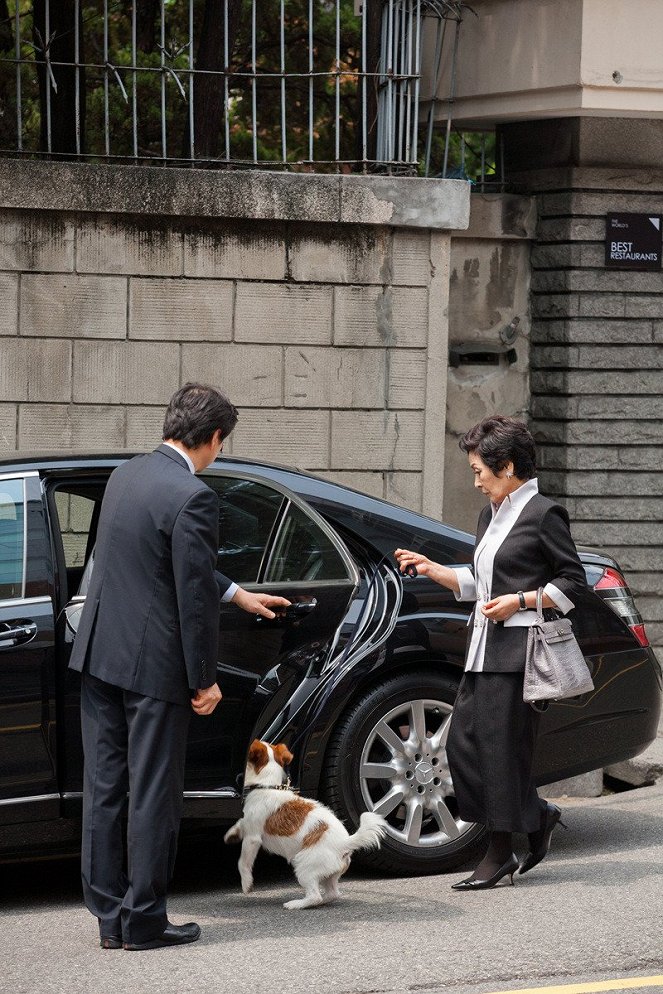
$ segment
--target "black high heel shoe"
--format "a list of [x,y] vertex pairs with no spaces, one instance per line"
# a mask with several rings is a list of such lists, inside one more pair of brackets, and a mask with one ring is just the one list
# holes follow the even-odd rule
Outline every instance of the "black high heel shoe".
[[568,827],[561,820],[561,810],[553,804],[547,803],[545,817],[545,823],[542,832],[542,836],[540,844],[535,851],[528,852],[521,863],[519,870],[520,875],[526,873],[539,863],[547,854],[550,848],[552,834],[555,827],[558,824],[564,828]]
[[519,862],[516,856],[513,852],[508,860],[488,879],[482,880],[469,878],[452,885],[452,889],[457,890],[480,890],[493,888],[507,875],[510,879],[511,884],[513,887],[513,874],[518,868]]

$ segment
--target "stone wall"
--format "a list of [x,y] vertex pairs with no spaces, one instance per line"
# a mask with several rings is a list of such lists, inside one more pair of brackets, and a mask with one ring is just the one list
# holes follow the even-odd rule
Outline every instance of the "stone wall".
[[227,449],[241,455],[296,465],[440,517],[442,509],[447,342],[450,229],[466,225],[469,201],[468,185],[460,182],[250,174],[212,174],[202,171],[4,162],[0,163],[0,441],[3,448],[148,448],[159,443],[164,406],[172,392],[186,380],[199,379],[223,385],[240,410],[240,420]]
[[500,333],[515,321],[518,330],[513,345],[517,361],[511,365],[503,355],[496,365],[470,364],[449,368],[447,387],[447,421],[445,455],[445,519],[452,525],[474,533],[479,512],[486,498],[474,488],[466,457],[458,448],[458,440],[466,431],[484,417],[495,412],[527,418],[529,405],[530,247],[536,225],[536,205],[534,197],[472,193],[470,223],[467,230],[453,234],[451,246],[449,317],[449,345],[485,343],[489,345],[501,345]]
[[[663,469],[663,277],[660,272],[607,271],[604,266],[605,213],[612,210],[660,213],[663,196],[663,172],[657,168],[603,166],[604,160],[618,161],[655,146],[663,136],[663,122],[627,122],[621,146],[616,122],[554,122],[538,132],[538,148],[530,143],[531,162],[524,161],[519,126],[510,128],[512,168],[531,166],[513,179],[530,190],[538,190],[538,227],[532,255],[532,335],[531,412],[542,464],[542,487],[565,502],[571,516],[575,541],[604,550],[615,557],[623,569],[646,624],[648,636],[660,655],[663,647]],[[547,158],[546,138],[560,160],[565,153],[577,164],[544,169],[541,161]]]

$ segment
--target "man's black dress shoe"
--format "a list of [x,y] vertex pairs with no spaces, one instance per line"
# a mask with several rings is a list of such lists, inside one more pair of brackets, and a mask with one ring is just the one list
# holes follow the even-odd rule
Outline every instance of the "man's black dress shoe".
[[513,875],[518,867],[518,859],[513,852],[508,860],[489,878],[484,880],[468,878],[464,880],[452,885],[452,889],[457,890],[479,890],[494,888],[504,877],[509,876],[511,884],[513,886]]
[[123,945],[124,949],[132,951],[153,949],[190,943],[194,942],[200,937],[201,931],[199,925],[193,922],[185,924],[181,926],[176,926],[169,922],[166,928],[159,937],[140,943],[128,943],[126,941]]
[[100,946],[104,949],[118,949],[123,947],[122,938],[119,936],[100,936]]
[[122,948],[121,924],[119,919],[108,919],[106,920],[98,919],[100,943],[100,947],[104,949],[118,949]]
[[556,806],[548,802],[546,806],[544,824],[541,831],[540,842],[533,851],[528,852],[524,858],[520,866],[519,871],[521,875],[527,872],[539,863],[547,854],[550,848],[552,834],[555,827],[558,823],[565,828],[567,828],[561,820],[561,810]]

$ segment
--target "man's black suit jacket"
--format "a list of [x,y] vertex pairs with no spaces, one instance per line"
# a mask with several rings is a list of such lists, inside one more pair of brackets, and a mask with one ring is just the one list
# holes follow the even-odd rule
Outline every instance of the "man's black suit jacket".
[[[491,591],[492,598],[521,591],[531,591],[552,583],[575,604],[587,590],[586,576],[570,532],[568,513],[565,508],[537,492],[525,505],[494,557]],[[524,672],[528,627],[487,623],[485,655],[483,670],[487,672]],[[491,506],[487,505],[481,511],[478,521],[475,552],[492,519]],[[469,626],[475,622],[476,606],[470,618]]]
[[92,574],[69,666],[80,673],[87,662],[87,670],[98,679],[142,695],[175,703],[188,704],[193,690],[209,687],[216,681],[220,596],[232,582],[215,571],[218,552],[218,498],[207,485],[191,473],[184,459],[171,447],[163,445],[150,454],[135,457],[117,468],[110,476],[101,508]]

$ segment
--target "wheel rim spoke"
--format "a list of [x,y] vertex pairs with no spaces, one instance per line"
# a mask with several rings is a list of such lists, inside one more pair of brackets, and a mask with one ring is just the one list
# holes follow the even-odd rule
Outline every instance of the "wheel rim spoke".
[[397,787],[393,787],[373,808],[374,812],[383,816],[390,814],[402,801],[404,797],[404,791]]
[[403,753],[404,742],[391,728],[385,721],[380,721],[374,730],[376,735],[379,736],[392,752],[395,756]]
[[446,747],[451,721],[451,715],[449,715],[443,722],[431,738],[430,743],[432,749],[438,751]]
[[458,838],[461,834],[458,826],[451,812],[442,799],[436,799],[431,808],[432,813],[441,830],[451,839]]
[[399,772],[395,765],[388,763],[377,763],[370,762],[362,764],[359,774],[367,779],[393,779]]
[[415,801],[411,801],[408,808],[404,831],[408,844],[415,845],[419,842],[421,832],[423,813],[423,806]]
[[422,700],[412,701],[410,705],[411,724],[410,735],[414,731],[416,738],[419,743],[423,743],[426,736],[426,722],[424,704]]

